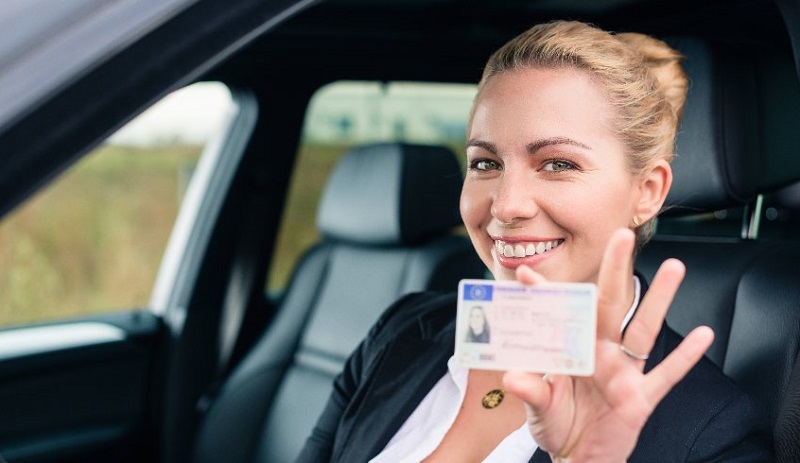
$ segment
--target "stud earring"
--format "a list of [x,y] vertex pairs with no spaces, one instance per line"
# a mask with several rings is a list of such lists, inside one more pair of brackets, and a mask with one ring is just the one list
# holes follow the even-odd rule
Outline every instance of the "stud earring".
[[636,214],[633,218],[633,222],[636,227],[637,227],[641,225],[641,218],[637,215]]

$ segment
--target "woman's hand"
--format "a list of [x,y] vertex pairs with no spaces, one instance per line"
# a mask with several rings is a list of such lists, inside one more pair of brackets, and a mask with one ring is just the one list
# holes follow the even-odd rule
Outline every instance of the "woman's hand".
[[[621,345],[630,352],[643,356],[651,351],[667,311],[685,273],[685,268],[679,260],[669,259],[662,264],[622,339],[621,324],[632,302],[630,290],[634,236],[630,230],[619,230],[612,235],[603,258],[598,279],[598,317],[595,374],[589,377],[549,376],[508,371],[504,378],[505,389],[525,400],[530,432],[541,449],[547,451],[554,461],[591,462],[624,462],[632,452],[642,428],[656,406],[671,389],[698,362],[713,340],[713,331],[707,327],[700,327],[692,331],[670,355],[647,374],[643,373],[644,361],[624,352]],[[526,284],[534,284],[546,281],[527,266],[517,270],[517,279]]]

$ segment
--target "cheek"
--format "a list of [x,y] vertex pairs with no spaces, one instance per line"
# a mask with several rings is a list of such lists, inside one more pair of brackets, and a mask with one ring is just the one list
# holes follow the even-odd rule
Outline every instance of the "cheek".
[[488,207],[489,201],[477,186],[473,183],[467,180],[464,184],[460,200],[460,212],[463,221],[468,230],[480,227],[488,214]]
[[462,189],[462,193],[460,201],[460,213],[468,234],[475,250],[481,259],[487,267],[491,266],[492,258],[487,236],[485,234],[484,229],[490,218],[491,199],[481,187],[470,182],[466,181]]
[[582,233],[593,232],[597,233],[606,229],[615,230],[621,227],[626,227],[630,219],[632,190],[625,185],[624,178],[620,178],[618,182],[605,183],[569,192],[563,192],[559,197],[558,204],[554,209],[565,226],[573,228]]

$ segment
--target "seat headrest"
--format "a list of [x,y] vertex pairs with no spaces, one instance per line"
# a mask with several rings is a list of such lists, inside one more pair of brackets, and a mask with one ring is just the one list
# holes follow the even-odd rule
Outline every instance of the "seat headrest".
[[742,205],[752,200],[759,193],[772,190],[800,178],[800,158],[792,152],[793,134],[800,133],[800,86],[791,59],[776,52],[766,52],[744,55],[735,50],[725,50],[694,38],[680,38],[666,40],[685,56],[684,68],[691,82],[676,145],[676,156],[673,162],[674,181],[665,205],[665,215],[695,214],[700,211],[711,211]]
[[676,155],[672,164],[674,180],[665,205],[669,208],[665,212],[669,214],[693,214],[699,211],[712,211],[747,202],[754,197],[756,188],[755,179],[752,175],[758,164],[752,155],[757,149],[756,86],[748,73],[734,67],[728,69],[723,57],[702,40],[691,38],[681,38],[667,41],[684,55],[683,67],[689,79],[689,89],[676,144]]
[[800,133],[800,80],[790,54],[774,53],[759,55],[758,71],[760,106],[760,126],[762,133],[759,147],[762,159],[759,164],[758,193],[766,193],[794,183],[800,179],[800,152],[797,145],[797,138]]
[[324,192],[317,218],[318,227],[325,237],[371,245],[417,244],[435,235],[445,233],[461,223],[458,206],[462,180],[460,166],[451,150],[443,147],[394,143],[382,143],[357,148],[345,154],[333,171]]

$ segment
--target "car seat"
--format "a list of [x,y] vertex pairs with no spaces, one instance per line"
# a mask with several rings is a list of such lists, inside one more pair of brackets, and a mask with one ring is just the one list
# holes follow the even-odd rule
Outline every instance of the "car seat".
[[800,241],[800,181],[783,188],[773,193],[764,196],[763,207],[763,214],[759,237],[763,239],[786,240]]
[[[758,399],[766,411],[779,462],[799,461],[800,384],[796,365],[800,336],[800,243],[776,243],[757,239],[756,224],[750,220],[759,212],[746,213],[741,236],[702,237],[687,233],[666,235],[657,233],[637,258],[637,267],[650,279],[663,259],[677,257],[686,264],[687,274],[667,317],[668,323],[683,335],[699,324],[711,325],[717,336],[707,355],[746,391]],[[672,42],[686,57],[685,66],[691,85],[678,140],[673,168],[675,180],[661,220],[666,221],[673,217],[699,217],[712,211],[754,205],[759,195],[800,179],[800,159],[792,146],[799,128],[800,88],[791,60],[776,52],[762,52],[757,56],[737,53],[696,40],[685,39]]]
[[289,462],[295,459],[327,401],[334,377],[342,368],[345,361],[386,307],[405,293],[424,290],[454,290],[461,278],[483,278],[485,269],[465,236],[451,233],[461,223],[458,208],[462,176],[453,153],[442,147],[387,143],[356,148],[342,157],[328,181],[319,209],[317,225],[325,239],[306,254],[294,272],[274,321],[224,382],[197,432],[193,461],[200,462]]

